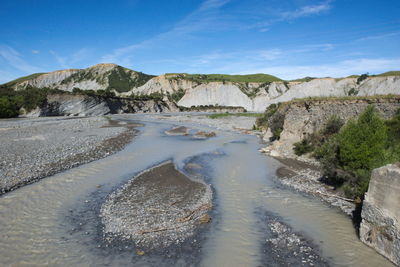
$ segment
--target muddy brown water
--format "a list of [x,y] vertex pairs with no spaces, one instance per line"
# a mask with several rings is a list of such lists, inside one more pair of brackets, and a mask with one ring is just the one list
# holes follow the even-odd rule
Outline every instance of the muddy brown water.
[[[179,169],[183,169],[188,160],[194,157],[204,155],[205,161],[210,154],[208,165],[211,183],[215,192],[215,220],[203,234],[203,243],[196,248],[196,260],[190,257],[191,251],[182,250],[182,258],[174,262],[174,266],[252,266],[269,265],[260,253],[260,248],[265,241],[257,229],[260,219],[254,211],[260,207],[280,216],[290,226],[310,239],[320,248],[322,255],[332,266],[392,266],[390,262],[359,241],[350,219],[338,210],[330,207],[320,201],[283,188],[276,181],[276,171],[281,165],[276,160],[266,157],[257,151],[261,146],[258,139],[253,136],[224,131],[215,131],[218,136],[204,140],[198,140],[185,136],[167,136],[164,132],[172,127],[183,124],[152,121],[145,116],[132,116],[123,116],[144,123],[137,137],[124,150],[106,158],[66,171],[6,194],[0,197],[0,265],[5,266],[159,266],[171,265],[161,257],[152,259],[151,255],[139,257],[129,247],[121,252],[108,251],[106,247],[101,247],[101,254],[98,249],[101,245],[98,240],[99,231],[94,224],[85,224],[86,216],[92,214],[96,214],[95,210],[107,195],[139,172],[171,158]],[[82,230],[77,230],[75,225],[70,222],[71,215],[87,206],[95,208],[78,214],[76,219]],[[183,125],[191,129],[209,131],[209,128],[187,124]],[[91,220],[97,219],[92,215]]]

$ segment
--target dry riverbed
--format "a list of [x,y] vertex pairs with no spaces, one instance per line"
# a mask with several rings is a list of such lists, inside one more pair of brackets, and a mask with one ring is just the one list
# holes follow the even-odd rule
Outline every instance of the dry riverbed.
[[115,122],[110,123],[108,119],[101,117],[79,118],[57,117],[46,117],[48,118],[0,120],[0,194],[4,193],[67,169],[105,157],[121,149],[132,140],[135,132],[134,125],[122,124]]

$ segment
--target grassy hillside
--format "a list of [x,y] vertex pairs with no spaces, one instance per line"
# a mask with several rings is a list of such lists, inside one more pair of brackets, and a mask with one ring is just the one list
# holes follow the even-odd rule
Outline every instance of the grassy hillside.
[[11,81],[4,84],[7,87],[11,87],[15,85],[16,84],[21,83],[28,80],[36,78],[43,74],[47,74],[45,73],[36,73],[26,76],[21,77]]
[[292,80],[290,81],[292,82],[308,82],[314,79],[316,79],[316,77],[308,77],[308,76],[303,78]]
[[389,71],[381,74],[375,75],[374,76],[382,77],[389,76],[400,76],[400,71]]
[[[114,89],[119,92],[126,92],[134,87],[138,87],[144,84],[154,76],[131,70],[120,66],[117,66],[109,71],[101,75],[97,73],[95,68],[90,68],[82,70],[73,74],[67,78],[62,81],[62,84],[67,84],[71,82],[76,83],[87,80],[94,80],[100,84],[104,84],[104,90],[110,90]],[[106,85],[108,79],[108,87]]]
[[245,83],[252,82],[265,83],[277,81],[282,81],[281,79],[276,77],[272,75],[264,74],[259,74],[239,75],[217,74],[198,74],[176,73],[167,73],[166,76],[171,79],[182,79],[191,80],[199,83],[210,82],[217,82],[215,81],[224,82],[236,82]]

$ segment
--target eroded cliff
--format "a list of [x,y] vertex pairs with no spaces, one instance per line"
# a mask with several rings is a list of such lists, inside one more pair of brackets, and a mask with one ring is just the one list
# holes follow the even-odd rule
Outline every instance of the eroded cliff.
[[72,91],[76,88],[82,90],[106,90],[114,92],[119,96],[162,94],[172,95],[180,92],[174,100],[181,106],[186,107],[205,105],[234,106],[243,107],[249,111],[263,112],[270,104],[288,101],[298,98],[317,97],[367,96],[376,95],[400,94],[400,76],[388,76],[369,76],[349,78],[327,78],[305,79],[298,81],[287,82],[273,76],[263,74],[249,75],[207,75],[169,74],[161,75],[157,77],[128,69],[114,64],[100,64],[84,69],[76,69],[57,71],[49,73],[33,75],[8,83],[18,90],[31,87],[58,89],[66,91]]
[[307,136],[323,128],[328,120],[335,114],[345,122],[350,119],[358,117],[370,104],[374,105],[377,111],[386,119],[393,117],[400,108],[400,96],[394,96],[392,97],[372,97],[349,99],[344,98],[320,100],[302,100],[282,103],[274,114],[268,118],[266,125],[273,126],[265,129],[264,139],[268,141],[272,136],[273,128],[279,128],[279,140],[274,141],[269,149],[275,155],[279,155],[287,157],[295,157],[293,150],[294,143],[299,142]]

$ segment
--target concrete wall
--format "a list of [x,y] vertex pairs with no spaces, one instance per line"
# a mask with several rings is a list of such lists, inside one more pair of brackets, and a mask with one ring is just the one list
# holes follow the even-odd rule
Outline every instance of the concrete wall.
[[365,196],[362,213],[362,221],[360,229],[360,237],[363,242],[373,248],[400,267],[400,163],[389,165],[373,170],[368,191]]

